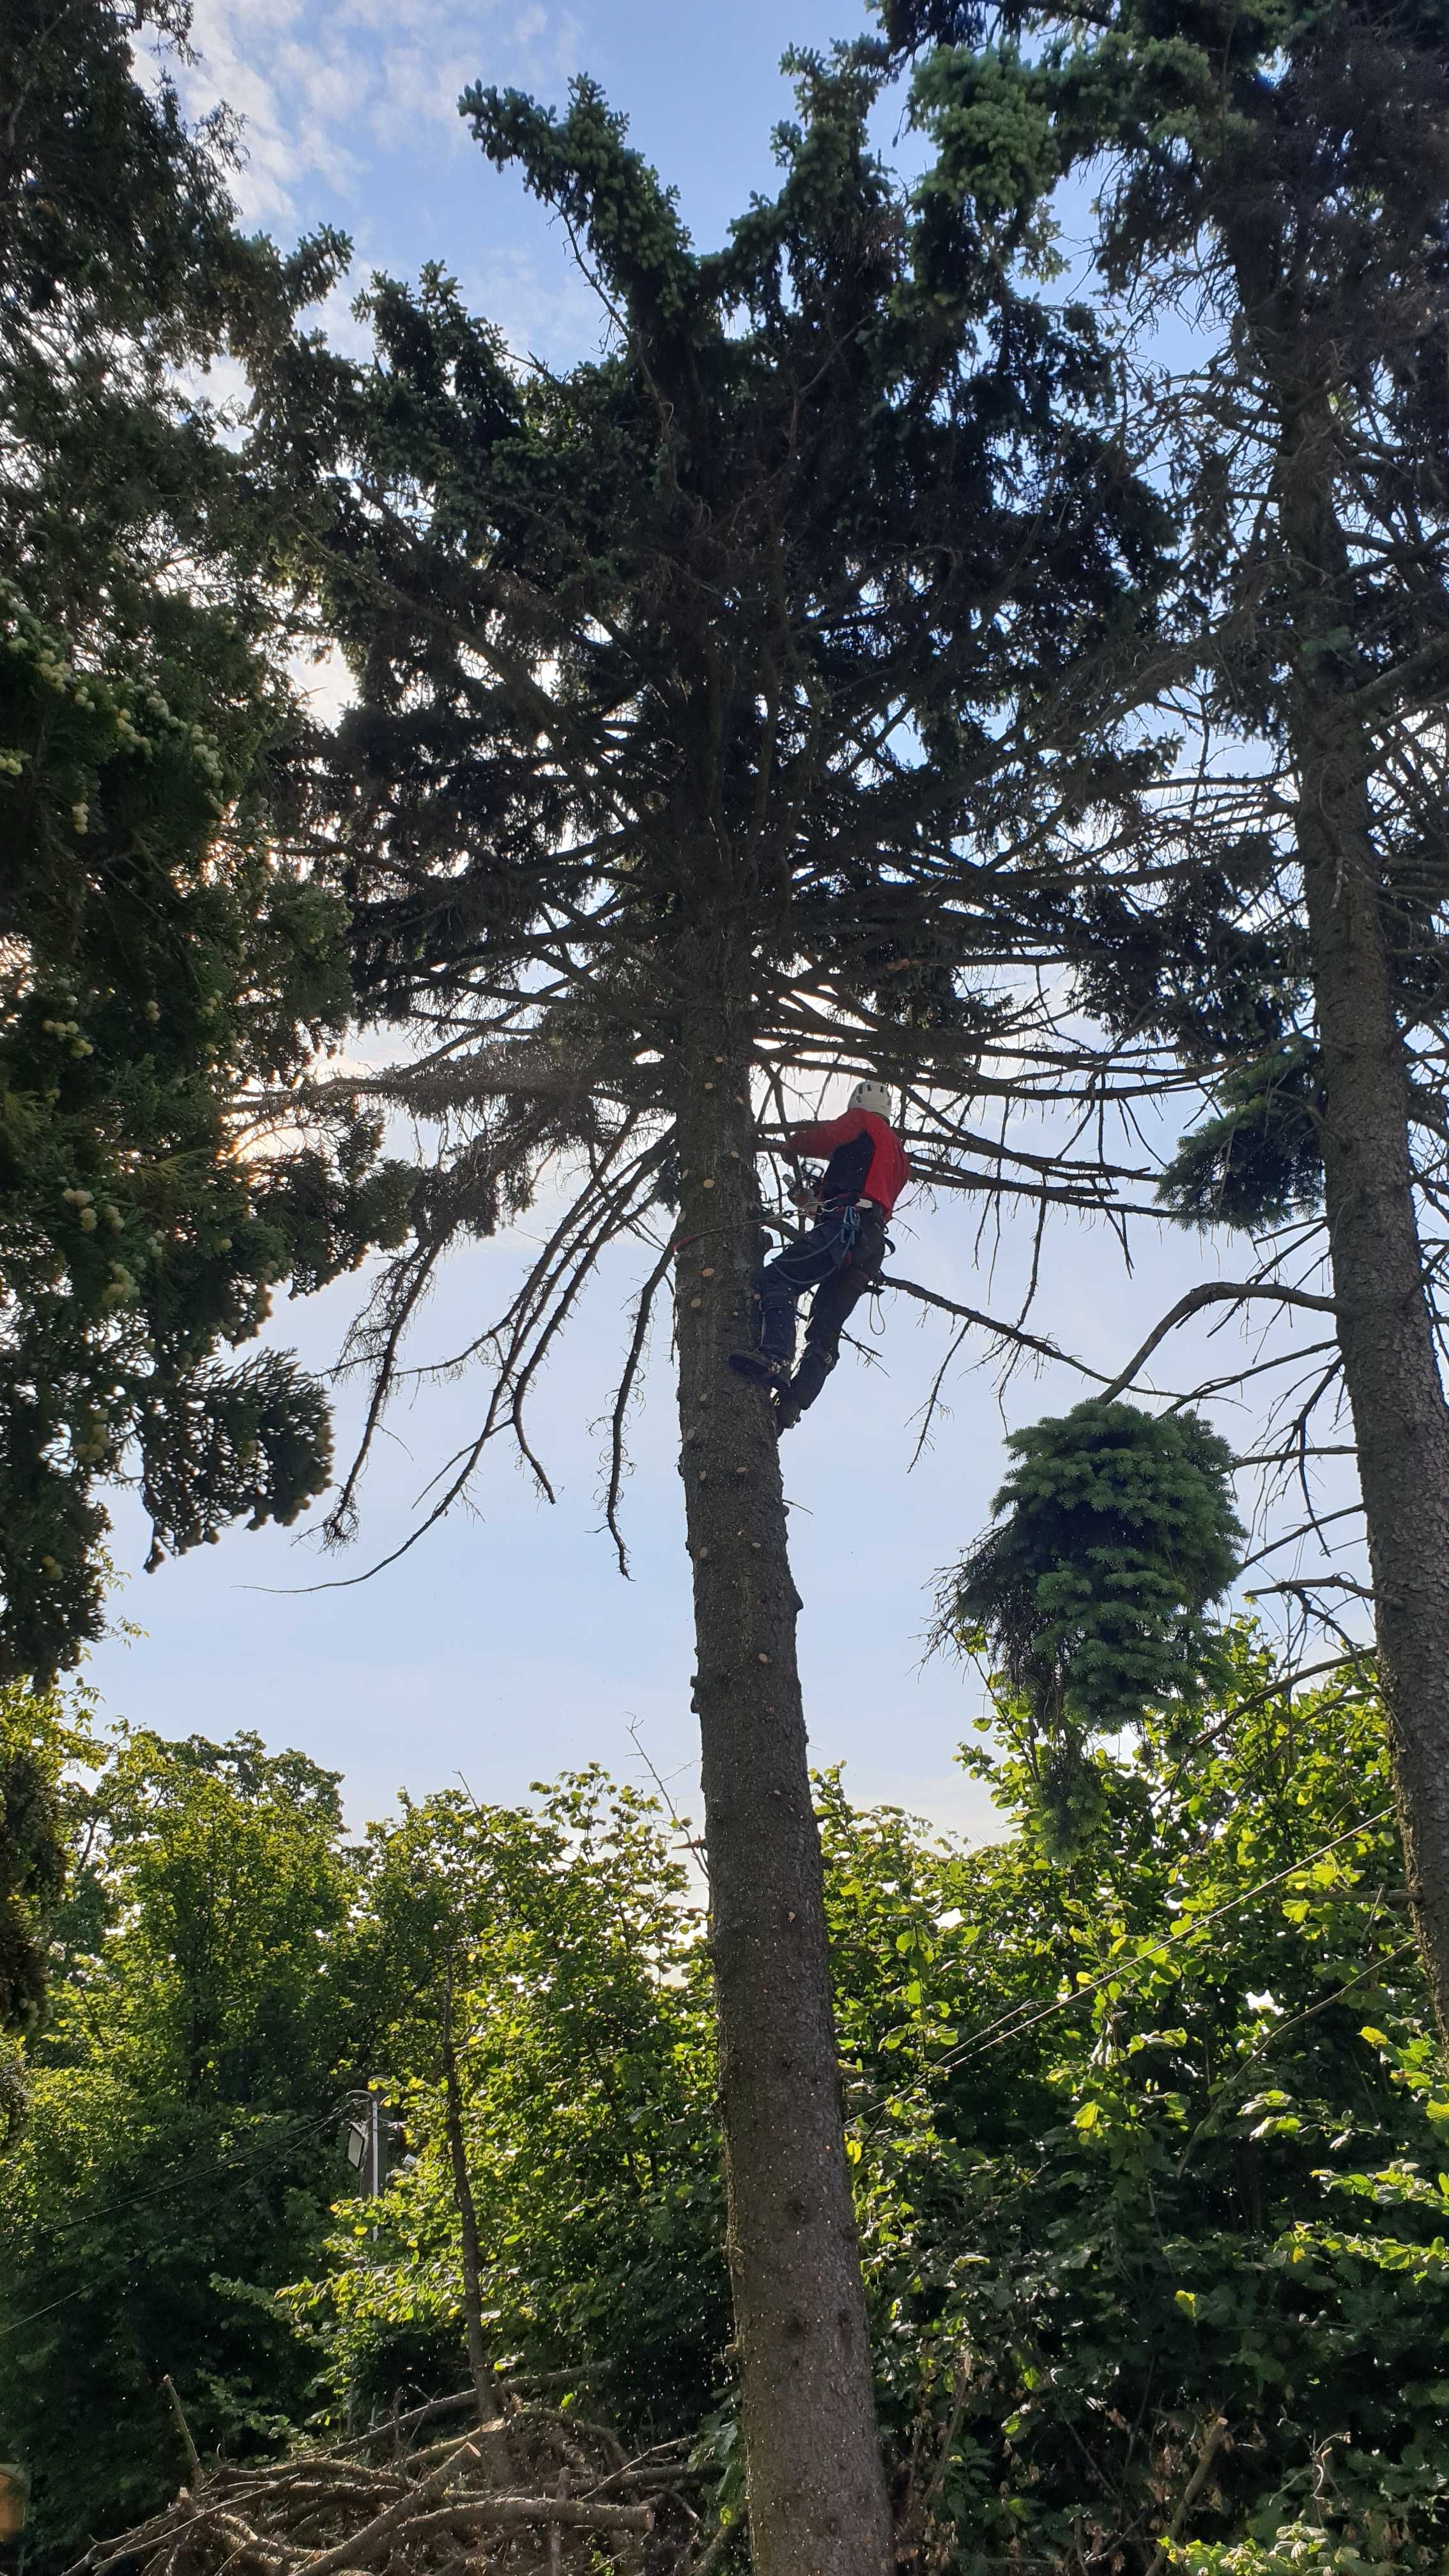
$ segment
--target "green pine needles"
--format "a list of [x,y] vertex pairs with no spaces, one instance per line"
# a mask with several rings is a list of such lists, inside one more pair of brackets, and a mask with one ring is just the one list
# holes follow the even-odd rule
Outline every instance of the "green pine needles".
[[1153,1416],[1129,1404],[1088,1401],[1009,1436],[1015,1465],[992,1503],[997,1520],[942,1582],[939,1635],[967,1652],[988,1651],[1032,1728],[1044,1831],[1058,1849],[1071,1848],[1096,1811],[1088,1742],[1143,1720],[1150,1708],[1195,1707],[1220,1673],[1219,1629],[1207,1613],[1233,1580],[1243,1533],[1232,1508],[1230,1450],[1192,1413]]
[[1245,1230],[1287,1223],[1295,1217],[1316,1212],[1322,1201],[1323,1178],[1321,1141],[1322,1077],[1318,1052],[1307,1040],[1294,1035],[1264,1058],[1229,1073],[1220,1085],[1214,1113],[1181,1140],[1156,1193],[1181,1221],[1205,1230],[1218,1223]]

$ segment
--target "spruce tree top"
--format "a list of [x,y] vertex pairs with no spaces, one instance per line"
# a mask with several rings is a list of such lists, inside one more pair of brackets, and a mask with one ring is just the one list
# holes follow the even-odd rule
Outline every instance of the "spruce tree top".
[[[1049,309],[997,260],[942,238],[870,150],[867,125],[889,71],[880,46],[794,59],[799,116],[776,135],[781,184],[704,253],[592,82],[578,81],[561,116],[514,92],[468,91],[462,103],[482,148],[550,206],[598,295],[602,352],[559,374],[509,351],[440,268],[372,287],[373,365],[356,369],[312,353],[302,388],[317,434],[272,438],[299,570],[350,659],[358,695],[317,778],[317,833],[339,851],[364,1011],[410,1023],[428,1051],[376,1087],[440,1127],[414,1243],[352,1347],[386,1394],[402,1335],[445,1247],[527,1206],[551,1157],[589,1174],[551,1253],[486,1346],[503,1371],[478,1445],[511,1422],[543,1353],[610,1237],[643,1227],[651,1199],[677,1204],[685,1045],[702,1096],[728,1053],[732,1102],[780,1106],[767,1078],[864,1065],[908,1089],[927,1176],[996,1188],[1003,1152],[923,1104],[923,1086],[1008,1098],[1105,1080],[1100,1052],[1058,1023],[1059,992],[1036,980],[1078,936],[1072,893],[1085,817],[1130,832],[1157,755],[1119,744],[1123,679],[1150,646],[1168,527],[1160,502],[1129,470],[1110,371],[1084,308]],[[1097,1203],[1066,1168],[1052,1187]],[[333,1526],[350,1527],[350,1479]]]
[[[471,90],[462,101],[481,146],[558,213],[598,291],[605,352],[560,376],[515,360],[436,268],[415,291],[382,279],[371,296],[377,363],[337,382],[330,473],[301,458],[313,519],[302,552],[357,674],[361,703],[343,727],[331,798],[349,850],[363,984],[380,1008],[517,1030],[545,992],[564,998],[591,1056],[635,1102],[651,1090],[639,1058],[677,1028],[702,911],[735,927],[749,952],[754,1034],[797,1060],[824,1052],[846,1011],[887,1067],[914,1070],[931,1044],[958,1065],[992,1017],[962,968],[1041,955],[1054,902],[1041,861],[1041,826],[1131,793],[1144,770],[1117,758],[1108,667],[1147,633],[1165,521],[1111,435],[1111,385],[1085,311],[1049,312],[986,262],[937,258],[908,200],[868,149],[866,123],[886,72],[879,48],[795,61],[802,116],[778,134],[780,194],[753,205],[718,253],[693,248],[673,200],[587,80],[560,118],[515,93]],[[1077,699],[1026,758],[1032,714],[1070,674]]]
[[998,1524],[981,1538],[945,1585],[942,1607],[955,1630],[980,1628],[1013,1690],[1027,1694],[1043,1721],[1091,1734],[1142,1720],[1150,1707],[1196,1698],[1214,1669],[1216,1635],[1204,1616],[1235,1576],[1242,1532],[1232,1509],[1230,1450],[1192,1413],[1155,1416],[1127,1403],[1089,1401],[1008,1436],[1015,1465],[992,1503]]

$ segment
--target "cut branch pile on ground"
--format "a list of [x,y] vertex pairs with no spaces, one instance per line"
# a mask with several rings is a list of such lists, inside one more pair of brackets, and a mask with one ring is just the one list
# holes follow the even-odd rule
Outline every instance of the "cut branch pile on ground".
[[684,2463],[684,2443],[666,2443],[631,2459],[608,2427],[514,2396],[495,2422],[430,2440],[439,2417],[477,2409],[471,2392],[390,2418],[358,2438],[272,2465],[207,2464],[165,2509],[131,2532],[95,2544],[68,2576],[257,2576],[341,2576],[341,2570],[377,2571],[377,2576],[457,2576],[481,2568],[506,2576],[579,2576],[610,2562],[624,2576],[667,2576],[702,2563],[700,2518],[687,2496],[697,2479]]

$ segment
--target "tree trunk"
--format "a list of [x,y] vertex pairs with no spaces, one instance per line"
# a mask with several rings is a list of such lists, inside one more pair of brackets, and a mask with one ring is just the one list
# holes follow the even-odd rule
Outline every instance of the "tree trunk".
[[470,2371],[477,2400],[480,2425],[492,2424],[501,2413],[501,2404],[483,2333],[481,2256],[476,2211],[468,2169],[456,2051],[452,2035],[453,1969],[449,1962],[444,2007],[443,2060],[446,2134],[459,2219],[465,2319]]
[[730,1012],[726,979],[717,977],[686,1020],[674,1085],[682,1173],[675,1303],[688,1545],[693,1564],[712,1956],[717,2004],[730,2266],[742,2392],[747,2491],[754,2562],[760,2576],[881,2576],[889,2561],[889,2532],[833,2028],[819,1841],[810,1785],[795,1640],[798,1599],[790,1576],[781,1472],[766,1394],[728,1369],[728,1354],[747,1343],[759,1226],[746,1009]]
[[1336,518],[1332,419],[1319,394],[1288,432],[1280,481],[1280,523],[1301,595],[1290,724],[1298,785],[1297,844],[1303,875],[1322,1067],[1324,1183],[1338,1334],[1356,1440],[1376,1609],[1379,1654],[1411,1902],[1441,2034],[1449,2045],[1449,1424],[1419,1241],[1410,1149],[1410,1087],[1395,1007],[1381,883],[1367,789],[1369,751],[1343,702],[1332,659],[1303,647],[1345,623],[1343,545]]

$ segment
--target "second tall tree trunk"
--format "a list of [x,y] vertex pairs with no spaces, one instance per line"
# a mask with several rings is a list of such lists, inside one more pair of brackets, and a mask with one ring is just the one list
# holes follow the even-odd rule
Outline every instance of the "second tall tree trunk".
[[683,1478],[694,1589],[712,1954],[717,2002],[730,2264],[740,2376],[752,2553],[758,2576],[881,2576],[889,2561],[889,2536],[833,2025],[819,1842],[810,1786],[779,1456],[764,1392],[728,1369],[728,1354],[747,1339],[758,1228],[748,1031],[721,972],[687,1015],[672,1084],[681,1156],[676,1306]]
[[1441,2034],[1449,2046],[1449,1424],[1419,1237],[1411,1153],[1411,1097],[1393,986],[1384,885],[1373,837],[1368,785],[1369,749],[1352,717],[1350,694],[1318,641],[1343,628],[1352,585],[1334,503],[1337,481],[1333,415],[1317,388],[1286,419],[1280,482],[1280,523],[1298,588],[1297,675],[1289,706],[1298,793],[1297,846],[1302,869],[1322,1071],[1324,1189],[1338,1334],[1356,1443],[1374,1594],[1379,1655],[1411,1904]]
[[1379,1657],[1412,1908],[1442,2036],[1449,2045],[1449,1418],[1439,1374],[1417,1226],[1410,1149],[1408,1084],[1394,1006],[1378,876],[1360,815],[1365,797],[1350,755],[1327,727],[1301,744],[1299,826],[1322,1059],[1325,1198],[1339,1339],[1356,1443],[1375,1601]]

